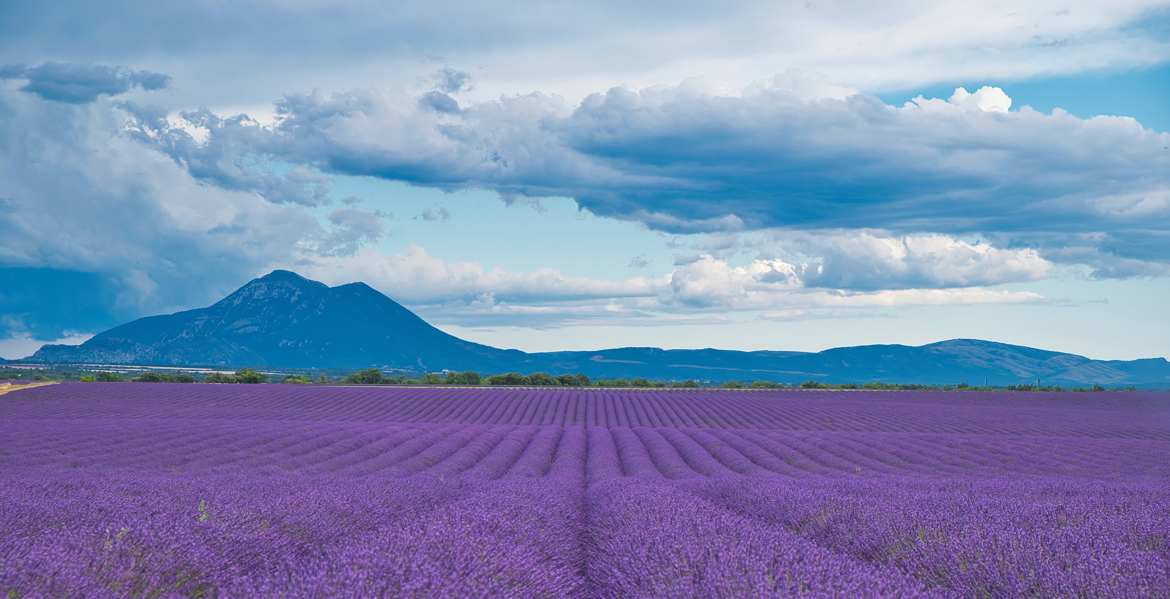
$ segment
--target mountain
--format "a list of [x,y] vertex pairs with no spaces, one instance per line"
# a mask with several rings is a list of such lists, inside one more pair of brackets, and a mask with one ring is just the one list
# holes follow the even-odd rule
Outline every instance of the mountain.
[[248,365],[299,368],[347,368],[373,366],[420,370],[454,367],[461,369],[496,369],[509,355],[524,355],[461,340],[435,328],[393,300],[361,282],[331,287],[288,271],[279,270],[252,281],[210,307],[140,319],[99,334],[80,346],[46,345],[31,358],[32,362],[212,366]]
[[79,346],[46,345],[24,362],[67,364],[123,364],[181,366],[351,369],[371,367],[418,372],[444,370],[474,370],[486,373],[511,371],[584,374],[594,377],[642,377],[658,379],[743,380],[862,382],[1009,384],[1041,382],[1045,384],[1170,387],[1170,364],[1163,358],[1127,361],[1102,361],[1071,354],[971,339],[955,339],[921,346],[877,345],[836,348],[814,353],[785,351],[673,350],[645,347],[532,353],[500,349],[459,339],[434,327],[388,297],[361,282],[331,287],[282,269],[252,281],[210,307],[144,318],[105,331]]

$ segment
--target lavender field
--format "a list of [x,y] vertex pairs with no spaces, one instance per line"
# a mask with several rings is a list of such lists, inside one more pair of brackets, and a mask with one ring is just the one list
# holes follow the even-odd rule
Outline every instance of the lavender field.
[[572,597],[928,596],[949,597],[1170,597],[1170,395],[1149,393],[1000,393],[453,389],[89,383],[43,387],[0,396],[0,592],[9,597],[567,596]]

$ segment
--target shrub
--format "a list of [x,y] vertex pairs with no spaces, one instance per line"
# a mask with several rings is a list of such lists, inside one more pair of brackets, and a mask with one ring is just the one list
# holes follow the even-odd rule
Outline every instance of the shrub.
[[283,378],[282,383],[287,384],[311,384],[312,382],[307,376],[303,375],[288,375]]

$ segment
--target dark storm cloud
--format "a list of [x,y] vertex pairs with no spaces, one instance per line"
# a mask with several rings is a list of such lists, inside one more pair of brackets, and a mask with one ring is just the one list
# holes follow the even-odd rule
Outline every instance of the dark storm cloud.
[[20,89],[48,100],[77,104],[90,102],[102,95],[114,96],[125,93],[134,88],[157,90],[166,87],[170,79],[166,74],[99,65],[73,64],[49,62],[35,66],[13,65],[0,67],[0,79],[15,79],[27,81]]

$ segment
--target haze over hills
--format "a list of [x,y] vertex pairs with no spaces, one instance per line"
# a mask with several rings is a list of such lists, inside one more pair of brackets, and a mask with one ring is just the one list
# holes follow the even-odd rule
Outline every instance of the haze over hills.
[[642,377],[658,379],[741,380],[860,382],[1007,384],[1042,382],[1046,384],[1170,387],[1170,363],[1162,358],[1126,361],[1095,360],[1077,355],[971,339],[957,339],[919,346],[877,345],[836,348],[815,353],[783,351],[667,350],[650,347],[630,347],[592,351],[526,352],[496,348],[463,340],[437,329],[390,298],[361,282],[331,287],[288,271],[279,270],[253,280],[210,307],[142,318],[106,331],[78,346],[46,345],[24,362],[59,364],[114,364],[180,366],[357,369],[369,367],[406,371],[473,370],[485,373],[512,371],[585,374],[592,377]]

